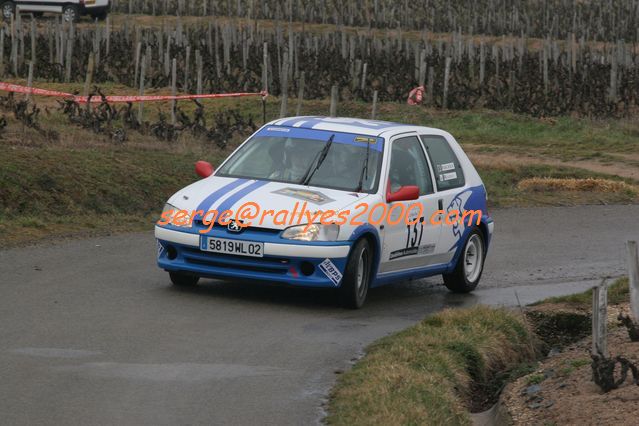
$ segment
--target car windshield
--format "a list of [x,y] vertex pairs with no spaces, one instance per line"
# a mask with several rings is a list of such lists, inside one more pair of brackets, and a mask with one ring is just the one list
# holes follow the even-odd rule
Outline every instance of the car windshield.
[[[310,169],[311,177],[307,185],[350,191],[355,191],[359,188],[360,179],[368,154],[368,166],[362,181],[362,192],[376,192],[381,162],[381,152],[373,148],[376,138],[360,138],[371,141],[345,143],[344,133],[332,143],[318,169],[314,171],[322,151],[331,136],[331,132],[322,132],[329,134],[325,139],[310,139],[275,136],[255,136],[238,149],[218,171],[215,176],[255,179],[300,184],[307,177]],[[349,141],[354,141],[356,137],[348,134]],[[371,145],[367,155],[367,144]]]

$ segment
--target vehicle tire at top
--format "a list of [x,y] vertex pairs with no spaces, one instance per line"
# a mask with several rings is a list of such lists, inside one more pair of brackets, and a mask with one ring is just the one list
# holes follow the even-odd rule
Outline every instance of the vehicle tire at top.
[[6,20],[11,20],[11,17],[15,15],[16,9],[15,4],[11,1],[2,1],[4,2],[0,2],[0,10],[2,14],[3,19]]
[[353,309],[358,309],[362,307],[365,301],[368,291],[371,279],[371,275],[373,258],[373,251],[366,239],[361,239],[355,245],[351,251],[339,291],[339,297],[341,304],[345,307]]
[[79,16],[79,11],[77,6],[75,5],[65,5],[62,10],[63,18],[65,22],[75,22],[78,20]]
[[169,272],[170,278],[173,284],[178,287],[192,287],[196,285],[199,281],[199,277],[182,273],[176,272]]
[[454,270],[449,274],[443,274],[444,284],[451,292],[458,293],[468,293],[473,291],[477,286],[480,280],[483,270],[486,252],[486,248],[482,232],[477,227],[473,227],[464,245]]

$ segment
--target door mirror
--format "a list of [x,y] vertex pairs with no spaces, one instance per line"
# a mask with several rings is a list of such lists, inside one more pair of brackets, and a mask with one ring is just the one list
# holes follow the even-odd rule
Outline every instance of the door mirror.
[[198,175],[203,178],[206,178],[213,174],[214,170],[213,166],[209,163],[205,161],[199,161],[195,163],[195,170]]
[[406,201],[417,200],[419,197],[419,187],[414,185],[407,185],[399,188],[399,190],[393,193],[390,192],[390,185],[388,188],[386,198],[387,203],[399,201]]

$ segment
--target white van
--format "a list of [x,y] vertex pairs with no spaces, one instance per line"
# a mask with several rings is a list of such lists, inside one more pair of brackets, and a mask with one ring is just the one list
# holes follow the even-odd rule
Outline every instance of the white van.
[[17,11],[23,13],[32,13],[36,16],[41,16],[44,12],[59,13],[63,14],[65,21],[70,22],[76,21],[80,16],[89,15],[94,19],[105,19],[110,9],[111,0],[20,0],[0,1],[0,8],[4,19],[10,19]]

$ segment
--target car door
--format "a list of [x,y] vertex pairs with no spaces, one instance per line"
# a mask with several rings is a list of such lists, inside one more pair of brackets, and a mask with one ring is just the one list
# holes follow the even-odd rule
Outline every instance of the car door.
[[[430,166],[417,134],[402,134],[391,140],[389,165],[387,169],[385,191],[396,192],[400,187],[414,185],[419,187],[419,196],[417,200],[387,203],[388,219],[385,224],[384,241],[382,252],[382,261],[380,265],[380,273],[390,272],[427,266],[433,263],[439,242],[441,226],[431,224],[430,219],[438,209],[438,203],[434,194],[433,179]],[[417,220],[419,209],[416,205],[421,205],[421,217]],[[408,216],[408,222],[415,222],[411,224],[406,224],[407,212],[411,212]]]
[[[467,201],[471,194],[467,187],[463,169],[458,158],[445,136],[437,135],[420,134],[420,138],[434,171],[437,198],[442,201],[441,207],[446,213],[440,218],[443,222],[439,244],[434,255],[438,258],[438,263],[447,263],[451,261],[460,242],[465,228],[466,223],[445,224],[445,217],[449,212],[453,214],[455,210],[462,214]],[[450,215],[450,222],[454,221],[457,215]]]

